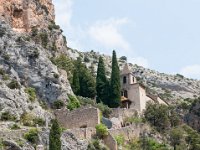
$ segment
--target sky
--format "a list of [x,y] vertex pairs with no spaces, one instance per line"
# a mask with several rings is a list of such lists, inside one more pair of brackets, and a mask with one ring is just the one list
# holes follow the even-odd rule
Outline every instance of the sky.
[[137,64],[163,73],[174,74],[181,74],[189,78],[200,79],[200,15],[200,0],[52,0],[55,6],[56,16],[56,23],[60,25],[64,32],[67,38],[68,46],[81,51],[89,51],[94,50],[105,54],[112,55],[112,50],[116,50],[118,57],[123,56],[127,56],[129,62]]

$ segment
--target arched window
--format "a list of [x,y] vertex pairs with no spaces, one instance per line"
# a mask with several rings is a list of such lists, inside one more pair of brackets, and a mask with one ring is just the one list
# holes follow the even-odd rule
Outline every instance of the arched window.
[[123,83],[126,84],[127,80],[125,75],[123,78]]
[[124,94],[122,90],[121,92],[121,96],[124,96]]
[[124,92],[124,97],[128,98],[128,93],[126,89]]

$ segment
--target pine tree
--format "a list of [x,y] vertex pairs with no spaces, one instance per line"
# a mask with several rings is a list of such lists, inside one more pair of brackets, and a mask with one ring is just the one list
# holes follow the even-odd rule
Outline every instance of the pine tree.
[[[77,72],[77,74],[75,73],[73,80],[73,84],[72,86],[75,94],[85,97],[94,98],[96,94],[95,83],[95,81],[91,73],[88,69],[84,64],[83,65],[80,57],[76,60],[78,61],[75,61],[74,66]],[[77,75],[78,73],[78,78],[76,77]],[[79,85],[78,83],[79,81]]]
[[97,101],[98,103],[102,102],[107,105],[109,105],[108,102],[108,89],[109,91],[108,85],[108,81],[106,77],[105,68],[104,62],[102,57],[99,57],[98,69],[97,70],[96,85],[97,97]]
[[49,150],[61,150],[61,139],[60,141],[61,134],[61,130],[57,121],[58,120],[53,120],[53,122],[52,126],[50,130],[49,141]]
[[117,59],[116,53],[117,52],[113,51],[112,62],[112,71],[111,76],[110,91],[110,97],[109,106],[114,108],[119,107],[121,102],[120,99],[121,95],[120,97],[121,90],[120,83],[120,73],[118,64]]
[[76,95],[80,95],[80,85],[79,78],[79,74],[77,70],[78,69],[74,69],[73,76],[72,87],[73,91]]

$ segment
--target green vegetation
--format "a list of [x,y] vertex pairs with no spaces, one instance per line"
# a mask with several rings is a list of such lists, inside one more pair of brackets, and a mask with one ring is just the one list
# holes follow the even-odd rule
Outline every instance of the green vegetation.
[[53,63],[59,68],[65,70],[70,76],[70,72],[74,71],[73,70],[73,66],[74,67],[71,59],[67,56],[63,54],[59,56],[54,58],[51,58],[52,63]]
[[80,87],[79,74],[77,70],[78,69],[74,69],[73,76],[72,87],[74,94],[79,95],[80,93]]
[[29,87],[25,89],[25,91],[29,96],[29,100],[32,102],[34,102],[36,98],[36,92],[35,88],[33,88]]
[[1,26],[0,31],[0,38],[4,36],[6,32],[5,28],[2,28]]
[[125,139],[123,135],[117,135],[119,136],[115,136],[115,140],[117,141],[117,144],[123,146],[125,142]]
[[4,60],[9,61],[10,59],[10,55],[6,53],[5,54],[4,53],[2,57],[4,58]]
[[74,96],[72,95],[68,95],[69,98],[68,102],[67,107],[69,110],[73,110],[80,107],[80,103],[78,99]]
[[0,150],[4,150],[5,148],[5,146],[3,142],[3,139],[0,139]]
[[20,126],[17,124],[13,124],[11,127],[12,130],[16,130],[20,129]]
[[55,24],[54,20],[53,22],[52,20],[48,27],[48,28],[51,32],[54,28],[56,30],[60,29],[60,26]]
[[20,122],[25,126],[33,126],[31,127],[36,126],[36,124],[40,126],[44,126],[45,124],[45,123],[44,119],[43,119],[39,117],[34,116],[32,113],[24,113],[21,115]]
[[24,138],[28,141],[33,144],[36,144],[38,141],[39,140],[38,131],[37,129],[33,128],[34,129],[30,129],[26,134],[25,132]]
[[112,109],[108,107],[109,106],[102,104],[104,103],[99,103],[95,106],[98,108],[99,108],[99,109],[102,113],[103,116],[107,118],[109,118],[110,114],[112,113]]
[[53,122],[52,126],[50,130],[49,141],[49,150],[61,150],[61,139],[60,141],[61,133],[61,129],[57,121],[58,120],[53,120]]
[[20,85],[19,85],[18,81],[17,81],[13,79],[7,86],[11,89],[20,89]]
[[159,104],[155,104],[149,103],[147,106],[146,110],[144,114],[146,120],[160,132],[164,132],[171,127],[174,127],[180,124],[180,119],[176,112],[175,113],[174,109],[169,107],[165,105]]
[[42,46],[45,48],[47,48],[47,45],[49,41],[47,32],[45,31],[42,32],[38,35],[40,35],[41,43],[42,41]]
[[[82,64],[81,58],[78,58],[76,62],[75,60],[74,66],[75,70],[74,71],[73,83],[72,84],[73,91],[75,91],[76,95],[82,96],[85,97],[94,98],[96,94],[95,85],[95,81],[91,73],[84,64]],[[79,80],[79,85],[78,83]],[[80,91],[79,89],[80,86]]]
[[127,61],[127,57],[125,56],[121,56],[119,59],[123,61]]
[[121,94],[120,79],[120,72],[117,60],[116,52],[114,51],[113,50],[112,63],[112,71],[111,76],[110,91],[110,101],[109,106],[113,108],[119,107],[121,102],[120,99],[121,99],[121,95],[119,94]]
[[62,100],[57,100],[53,102],[53,108],[55,109],[59,109],[63,108],[65,104],[64,103]]
[[99,57],[98,69],[97,70],[96,85],[97,97],[97,101],[98,103],[102,102],[107,105],[109,105],[109,83],[106,77],[105,68],[104,62],[102,57]]
[[16,120],[16,116],[7,111],[5,113],[4,111],[1,115],[1,121],[15,121]]
[[124,122],[125,124],[128,123],[136,123],[136,124],[144,122],[144,119],[140,117],[134,116],[126,118],[125,118]]
[[101,143],[100,140],[97,139],[93,140],[93,141],[89,143],[87,150],[108,150],[108,148]]
[[98,137],[102,139],[103,138],[107,136],[108,135],[108,131],[107,127],[103,124],[100,124],[96,125],[95,129],[96,127],[96,133]]

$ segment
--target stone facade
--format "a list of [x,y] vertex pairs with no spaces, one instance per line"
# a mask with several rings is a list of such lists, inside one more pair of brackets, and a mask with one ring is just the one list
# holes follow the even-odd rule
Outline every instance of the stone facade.
[[54,11],[54,7],[51,0],[6,0],[1,0],[0,3],[0,20],[1,18],[3,19],[10,24],[15,31],[22,32],[30,32],[32,27],[43,28],[48,27],[49,21],[54,21],[55,19]]
[[[128,64],[126,64],[123,69],[121,73],[121,95],[123,99],[127,101],[127,106],[125,107],[137,110],[138,112],[142,112],[146,107],[146,105],[148,101],[154,102],[156,101],[150,97],[147,96],[145,87],[138,83],[137,84],[137,80],[133,74],[129,69]],[[155,102],[159,103],[165,103],[160,99],[159,99]],[[123,101],[122,102],[123,104]]]
[[92,138],[96,133],[96,129],[93,127],[90,127],[86,128],[79,128],[68,130],[68,131],[72,133],[76,138],[81,139],[91,140]]
[[118,150],[118,146],[117,142],[113,136],[109,133],[108,136],[106,136],[103,140],[105,145],[111,150]]
[[70,111],[66,109],[57,110],[55,113],[56,117],[61,125],[66,128],[68,129],[79,128],[95,127],[96,125],[100,123],[100,113],[99,109],[89,106],[85,107],[84,107],[71,111]]

